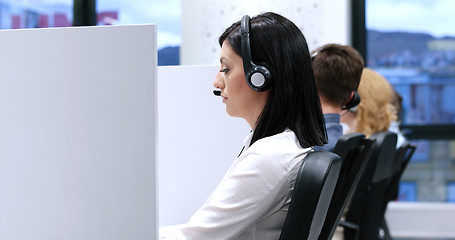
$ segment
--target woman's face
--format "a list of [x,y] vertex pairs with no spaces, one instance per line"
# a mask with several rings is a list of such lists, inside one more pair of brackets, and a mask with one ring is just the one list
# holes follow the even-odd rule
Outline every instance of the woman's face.
[[244,118],[250,125],[253,130],[257,120],[265,105],[269,92],[257,92],[251,89],[247,84],[245,77],[242,58],[233,50],[231,45],[226,40],[222,46],[220,56],[220,64],[221,62],[220,70],[217,74],[214,81],[214,86],[221,90],[221,96],[226,106],[227,113],[231,116]]

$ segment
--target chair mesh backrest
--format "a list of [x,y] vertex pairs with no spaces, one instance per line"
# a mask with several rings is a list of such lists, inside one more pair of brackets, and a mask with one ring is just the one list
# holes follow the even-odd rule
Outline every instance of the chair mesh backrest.
[[396,200],[399,196],[399,184],[401,177],[407,166],[416,148],[416,146],[409,143],[410,142],[404,142],[399,148],[396,153],[395,158],[395,163],[392,175],[388,184],[386,190],[382,204],[381,217],[382,219],[380,223],[380,227],[384,233],[384,239],[392,239],[387,222],[385,218],[385,214],[387,209],[388,203],[393,200]]
[[395,151],[397,139],[397,135],[392,132],[385,131],[373,134],[370,138],[375,140],[371,157],[362,175],[349,207],[346,217],[346,221],[358,225],[359,231],[357,232],[345,229],[344,234],[346,239],[353,239],[358,233],[359,239],[376,239],[378,234],[381,217],[382,202],[387,184],[390,179],[393,169],[395,158]]
[[384,214],[388,204],[388,202],[394,200],[398,198],[398,190],[399,184],[401,177],[407,166],[416,148],[416,146],[409,143],[410,142],[406,142],[400,146],[396,153],[395,158],[395,165],[393,169],[392,175],[388,184],[385,194],[383,202],[382,210],[382,214]]
[[308,239],[316,239],[319,235],[324,220],[326,216],[327,211],[338,177],[341,166],[341,158],[336,154],[329,152],[310,152],[303,160],[297,176],[294,190],[288,212],[279,240]]
[[321,233],[318,239],[324,240],[331,239],[334,233],[340,219],[349,200],[353,194],[368,159],[369,159],[372,152],[372,145],[374,140],[365,138],[365,135],[360,133],[352,133],[341,136],[336,145],[333,151],[340,156],[342,160],[342,164],[339,179],[336,186]]

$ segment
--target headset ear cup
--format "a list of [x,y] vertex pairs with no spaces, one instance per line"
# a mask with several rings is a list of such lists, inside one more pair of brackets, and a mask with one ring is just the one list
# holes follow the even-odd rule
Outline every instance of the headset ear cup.
[[250,77],[250,81],[251,83],[255,88],[259,88],[263,87],[266,81],[266,79],[264,75],[262,73],[258,72],[254,72]]
[[271,85],[271,74],[269,70],[265,67],[257,65],[253,65],[247,74],[247,82],[248,84],[253,90],[258,91],[265,91],[269,89]]
[[360,96],[357,91],[354,91],[354,94],[352,98],[347,102],[343,108],[344,109],[350,109],[357,106],[360,102],[361,100]]

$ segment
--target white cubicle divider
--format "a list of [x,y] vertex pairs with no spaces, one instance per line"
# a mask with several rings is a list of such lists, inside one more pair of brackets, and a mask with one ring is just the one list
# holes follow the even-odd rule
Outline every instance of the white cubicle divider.
[[393,238],[406,239],[455,239],[455,204],[451,203],[437,202],[390,202],[387,207],[386,218],[390,232]]
[[155,168],[156,80],[157,58],[155,25],[137,25],[133,26],[119,26],[8,30],[0,31],[0,240],[70,240],[93,239],[99,240],[128,239],[156,239]]
[[189,218],[204,202],[217,185],[231,164],[235,160],[243,145],[243,140],[250,131],[248,124],[242,119],[228,116],[225,110],[225,105],[220,97],[214,96],[213,91],[213,81],[220,66],[159,66],[158,71],[158,134],[157,151],[159,198],[159,225],[164,226],[185,223]]

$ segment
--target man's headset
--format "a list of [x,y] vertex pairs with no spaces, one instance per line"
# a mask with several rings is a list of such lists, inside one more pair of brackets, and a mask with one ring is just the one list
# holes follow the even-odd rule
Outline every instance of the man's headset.
[[[358,106],[361,100],[360,96],[357,91],[357,87],[354,91],[354,95],[352,97],[342,108],[344,110],[348,110],[357,106]],[[324,48],[322,48],[312,54],[311,58],[312,62],[318,54],[324,50]]]
[[251,55],[250,40],[250,31],[251,27],[250,18],[248,15],[244,15],[241,21],[241,50],[245,75],[247,83],[253,90],[261,92],[261,91],[265,91],[271,87],[272,78],[271,73],[265,66],[258,65],[253,63]]
[[356,89],[354,92],[354,93],[353,97],[344,105],[342,109],[344,110],[348,110],[353,108],[359,105],[359,104],[361,100],[360,96],[357,91]]

